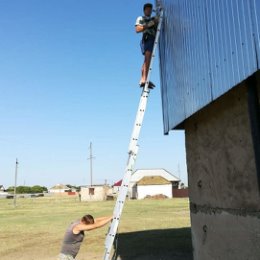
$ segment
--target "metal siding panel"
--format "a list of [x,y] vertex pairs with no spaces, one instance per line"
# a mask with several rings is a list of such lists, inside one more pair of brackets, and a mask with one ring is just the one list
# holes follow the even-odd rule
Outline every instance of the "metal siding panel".
[[[220,64],[222,76],[222,80],[220,88],[220,91],[216,92],[219,94],[216,95],[221,95],[219,93],[223,93],[227,90],[227,86],[231,86],[232,78],[232,65],[231,67],[229,63],[228,65],[228,54],[230,51],[230,47],[228,44],[228,39],[229,37],[227,28],[228,26],[229,9],[227,9],[225,3],[228,1],[224,0],[219,0],[218,3],[218,8],[219,14],[223,15],[221,16],[219,20],[219,26],[221,42],[220,51]],[[213,94],[213,100],[214,98],[214,92],[212,92]]]
[[[166,83],[167,85],[165,74],[166,69],[165,66],[166,65],[163,61],[165,60],[165,53],[164,42],[165,40],[163,36],[164,35],[162,32],[161,37],[159,44],[160,65],[160,71],[161,89],[161,95],[163,111],[163,115],[164,131],[166,134],[169,130],[169,126],[168,109],[167,94],[167,90]],[[163,33],[163,30],[162,31]]]
[[[190,20],[188,19],[189,15],[188,8],[187,9],[188,1],[189,0],[180,0],[179,3],[179,23],[182,29],[176,37],[183,39],[182,43],[182,47],[181,45],[179,51],[180,60],[182,60],[182,65],[180,68],[181,72],[182,73],[176,77],[178,77],[179,87],[179,92],[181,92],[183,96],[182,99],[181,99],[177,96],[175,96],[173,101],[174,103],[174,100],[178,99],[183,101],[183,105],[182,103],[183,112],[182,116],[186,116],[186,104],[190,102],[189,81],[192,77],[191,73],[191,69],[186,69],[191,67],[189,58],[191,53],[190,44],[190,40],[188,36],[190,32]],[[179,60],[175,59],[175,67],[180,67]],[[176,120],[175,116],[172,120],[174,123]],[[183,55],[186,53],[188,55]]]
[[241,0],[241,4],[239,6],[239,10],[241,22],[242,34],[242,45],[245,63],[244,64],[244,78],[242,78],[242,80],[246,78],[254,72],[255,72],[257,68],[256,64],[254,43],[252,27],[252,20],[250,8],[250,1],[247,1]]
[[166,50],[165,46],[166,42],[166,34],[164,30],[165,26],[165,19],[163,22],[162,28],[162,32],[160,36],[159,46],[160,66],[161,87],[161,93],[163,110],[163,114],[164,130],[166,134],[170,129],[169,128],[169,119],[168,114],[169,108],[168,110],[167,91],[167,79],[166,77],[167,65],[165,61],[166,59]]
[[[170,69],[171,73],[171,79],[177,82],[175,89],[171,89],[170,92],[169,106],[171,113],[170,122],[170,126],[174,124],[176,120],[181,120],[185,112],[184,109],[184,103],[183,98],[185,95],[183,91],[182,83],[183,73],[183,69],[184,65],[182,59],[182,54],[184,46],[182,34],[183,26],[180,19],[181,15],[180,8],[180,1],[174,1],[171,5],[171,10],[174,15],[169,15],[169,20],[175,25],[170,35],[170,46],[168,46],[172,51],[172,60]],[[179,63],[175,63],[178,59]]]
[[[210,80],[207,74],[208,61],[207,54],[207,47],[206,32],[204,8],[204,4],[201,0],[196,2],[192,2],[188,1],[187,10],[187,17],[190,17],[189,28],[188,34],[184,36],[188,38],[187,42],[188,46],[187,61],[186,71],[188,71],[188,77],[185,85],[187,94],[185,98],[185,112],[186,118],[188,117],[201,108],[205,102],[209,102],[211,94],[210,87]],[[200,35],[196,33],[198,30],[202,31]],[[194,53],[194,47],[198,50]]]
[[229,10],[230,10],[227,15],[226,20],[226,27],[224,23],[225,32],[226,40],[227,38],[226,44],[227,48],[225,58],[226,63],[228,68],[230,68],[230,83],[228,83],[232,86],[236,84],[236,79],[237,79],[239,75],[238,66],[238,62],[237,55],[235,55],[236,43],[236,42],[232,36],[233,35],[235,34],[233,26],[233,17],[231,9],[232,10],[231,5],[232,7],[232,1],[224,1],[224,9]]
[[[162,27],[162,32],[160,36],[159,46],[160,62],[160,72],[162,80],[161,86],[163,110],[164,128],[165,133],[166,133],[170,130],[169,127],[169,117],[168,112],[169,114],[168,99],[168,95],[167,90],[171,87],[167,85],[170,83],[167,78],[168,65],[167,60],[166,54],[167,50],[167,45],[168,41],[167,38],[168,36],[166,28],[167,28],[167,21],[168,20],[164,19]],[[167,9],[165,10],[165,14],[166,16]]]
[[[186,65],[186,57],[182,54],[188,51],[187,49],[186,38],[183,36],[186,34],[187,28],[186,18],[182,19],[184,17],[186,17],[183,6],[186,4],[186,0],[185,1],[179,0],[178,3],[178,7],[179,13],[178,18],[178,22],[180,26],[180,30],[177,37],[180,39],[180,44],[179,49],[179,53],[177,48],[176,50],[176,54],[177,52],[179,56],[179,60],[175,59],[175,67],[179,69],[177,70],[180,72],[177,76],[179,88],[179,93],[182,93],[182,97],[174,96],[175,101],[177,99],[182,102],[181,106],[182,110],[182,116],[184,115],[185,115],[185,101],[184,99],[186,94],[186,90],[185,87],[187,78],[185,69]],[[181,116],[179,113],[178,117],[180,117]],[[180,63],[177,62],[179,61]]]
[[167,93],[167,89],[169,88],[166,76],[167,67],[166,60],[166,54],[167,34],[165,30],[165,25],[166,21],[164,18],[162,27],[162,31],[160,35],[159,44],[160,69],[161,87],[161,95],[163,111],[164,133],[168,133],[169,131],[169,119],[168,114],[169,108],[168,110]]
[[208,20],[207,21],[208,27],[209,29],[208,36],[210,39],[209,52],[211,56],[210,60],[211,60],[212,83],[212,91],[213,97],[215,94],[217,89],[220,89],[223,84],[224,73],[225,73],[223,68],[221,65],[221,50],[223,47],[223,39],[221,34],[221,28],[222,12],[219,12],[218,1],[213,0],[209,0],[208,3],[207,8],[210,12],[207,16]]
[[260,69],[260,1],[258,0],[250,0],[250,6],[252,21],[252,26],[254,42],[254,47],[256,52],[257,68],[258,69]]
[[[172,45],[168,46],[173,48],[173,57],[171,69],[171,74],[174,79],[177,83],[176,88],[171,91],[170,107],[171,111],[170,126],[175,123],[175,121],[181,119],[185,113],[184,106],[184,102],[183,98],[185,95],[183,91],[183,67],[185,66],[183,62],[182,55],[183,49],[185,45],[183,43],[183,39],[182,35],[183,25],[181,22],[181,16],[180,1],[174,1],[171,5],[172,13],[175,13],[171,18],[174,25],[174,31],[173,29],[171,36]],[[179,63],[176,62],[178,59]]]
[[235,21],[236,21],[235,17],[236,17],[234,13],[235,13],[235,10],[233,6],[234,5],[232,1],[228,1],[230,5],[229,4],[230,12],[230,17],[232,18],[230,26],[231,35],[230,33],[230,39],[232,43],[232,60],[234,65],[233,69],[234,68],[235,81],[240,78],[241,73],[240,68],[240,61],[239,57],[242,55],[239,52],[240,49],[238,47],[238,39],[236,33],[237,35],[237,27]]
[[[254,50],[252,47],[252,30],[250,18],[248,14],[249,10],[248,2],[241,0],[236,0],[230,1],[231,4],[227,6],[224,0],[214,1],[209,1],[210,5],[208,10],[212,10],[213,19],[209,16],[209,25],[212,29],[211,32],[212,44],[210,47],[210,53],[212,53],[212,59],[213,67],[212,65],[213,81],[212,83],[213,87],[213,100],[226,92],[251,74],[256,70],[256,64],[254,58]],[[231,53],[237,56],[235,61],[231,65],[227,56]],[[236,48],[236,53],[233,49],[228,43],[228,40],[233,40],[233,43]],[[236,73],[236,78],[232,79],[232,75],[235,75],[235,65],[238,69],[238,73]],[[231,31],[231,27],[234,33],[232,39],[228,32]],[[233,23],[230,23],[230,13],[233,19]]]
[[[174,85],[176,88],[167,88],[167,103],[169,119],[169,125],[175,124],[175,120],[180,120],[183,118],[184,110],[184,103],[182,99],[185,96],[182,92],[181,84],[179,84],[181,78],[180,76],[182,73],[181,69],[184,67],[177,63],[176,64],[176,60],[181,61],[181,51],[179,52],[180,49],[183,48],[182,40],[180,32],[182,26],[179,23],[180,12],[178,10],[178,1],[176,1],[170,5],[165,10],[165,25],[164,29],[167,35],[164,39],[168,42],[165,45],[165,50],[167,54],[164,62],[167,64],[166,77],[168,84]],[[174,33],[176,37],[172,37]],[[174,26],[170,25],[174,24]],[[174,113],[174,117],[172,116]]]
[[[207,33],[205,15],[205,5],[203,0],[198,0],[200,1],[194,2],[192,10],[196,10],[194,13],[194,28],[193,33],[194,43],[197,47],[196,46],[197,51],[194,52],[194,50],[192,47],[192,52],[196,54],[193,57],[193,66],[192,70],[194,79],[192,83],[193,83],[191,89],[193,106],[191,111],[186,112],[186,116],[190,116],[204,106],[204,104],[210,102],[211,98],[211,85],[209,76],[208,71],[209,64],[208,51]],[[199,34],[196,32],[198,31],[202,32]]]
[[185,36],[185,42],[187,47],[187,51],[186,56],[187,54],[186,64],[185,68],[187,69],[186,72],[187,75],[186,80],[184,87],[185,91],[186,92],[184,97],[185,113],[185,117],[187,117],[189,109],[192,110],[192,106],[193,104],[191,101],[191,95],[190,97],[191,91],[191,80],[195,80],[194,79],[192,75],[192,51],[191,46],[192,48],[191,40],[192,42],[191,34],[192,28],[191,19],[188,20],[188,17],[191,17],[191,5],[188,0],[183,2],[185,3],[186,1],[186,5],[184,10],[185,12],[185,21],[187,18],[187,28]]
[[256,71],[260,63],[260,21],[259,17],[260,13],[260,0],[162,0],[162,5],[165,11],[164,31],[160,41],[160,61],[162,92],[162,97],[164,120],[164,127],[166,133],[181,123],[187,118],[223,94]]

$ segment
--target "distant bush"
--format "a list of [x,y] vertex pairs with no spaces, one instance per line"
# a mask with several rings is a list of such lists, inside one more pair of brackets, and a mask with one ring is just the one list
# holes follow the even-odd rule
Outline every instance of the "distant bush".
[[12,193],[14,190],[14,186],[11,186],[7,188],[6,191],[10,193]]
[[16,193],[18,194],[31,193],[31,187],[27,186],[18,186],[16,189]]
[[[24,194],[41,193],[46,192],[49,190],[44,186],[37,185],[33,186],[17,186],[16,189],[16,193],[19,194]],[[12,193],[14,192],[14,187],[12,186],[7,189],[7,192]]]
[[43,186],[36,185],[31,187],[31,192],[29,193],[41,193],[46,192],[49,190],[47,188]]
[[33,194],[29,195],[33,198],[42,197],[44,197],[44,194],[42,193],[38,194]]

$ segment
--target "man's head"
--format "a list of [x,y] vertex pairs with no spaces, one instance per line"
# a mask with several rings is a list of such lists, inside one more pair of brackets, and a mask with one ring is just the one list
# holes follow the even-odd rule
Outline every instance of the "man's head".
[[152,15],[153,5],[150,3],[146,3],[143,8],[143,9],[145,16],[151,17],[150,16]]
[[94,219],[92,215],[86,215],[81,218],[81,222],[87,225],[90,224],[94,224]]

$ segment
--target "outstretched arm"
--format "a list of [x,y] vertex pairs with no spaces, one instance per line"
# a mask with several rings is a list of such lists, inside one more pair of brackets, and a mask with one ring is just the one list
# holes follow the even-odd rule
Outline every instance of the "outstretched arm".
[[112,220],[113,217],[111,216],[106,216],[108,217],[97,218],[94,223],[95,224],[85,224],[81,223],[77,225],[73,228],[73,233],[76,234],[80,233],[82,231],[88,231],[102,227]]
[[107,217],[103,217],[95,218],[95,222],[99,222],[105,219],[109,218],[113,219],[112,218],[111,216],[105,216]]

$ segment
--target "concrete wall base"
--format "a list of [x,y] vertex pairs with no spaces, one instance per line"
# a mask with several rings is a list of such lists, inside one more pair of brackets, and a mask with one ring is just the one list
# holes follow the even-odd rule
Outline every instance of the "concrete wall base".
[[[185,127],[189,190],[191,210],[192,235],[195,260],[227,259],[246,260],[260,260],[260,199],[257,172],[255,146],[252,135],[248,104],[248,86],[244,82],[227,93],[185,121]],[[258,84],[258,94],[260,88]]]

